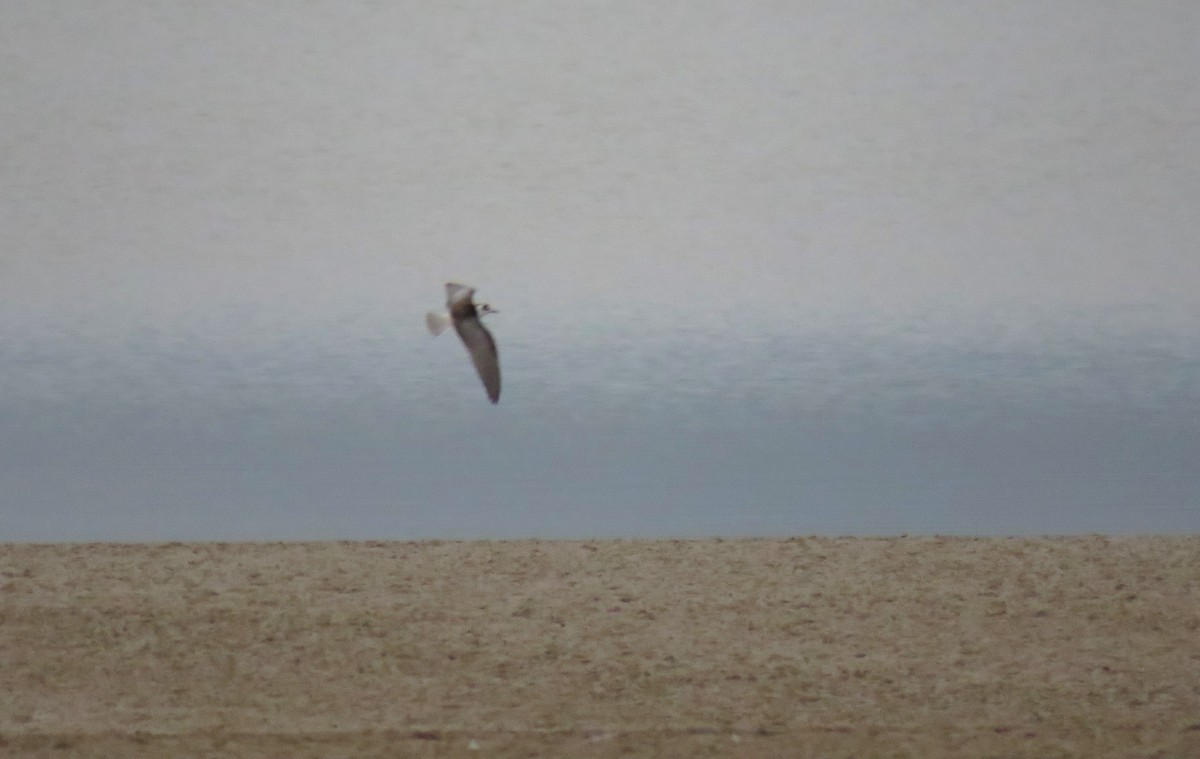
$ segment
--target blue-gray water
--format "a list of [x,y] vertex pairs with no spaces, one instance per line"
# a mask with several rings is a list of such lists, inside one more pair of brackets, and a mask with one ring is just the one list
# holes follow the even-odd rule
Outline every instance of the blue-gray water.
[[[857,3],[804,7],[727,3],[397,7],[358,2],[253,8],[65,2],[14,2],[0,31],[0,144],[6,172],[0,187],[0,540],[367,538],[895,533],[1185,532],[1200,530],[1200,171],[1200,97],[1192,70],[1200,11],[1192,3],[966,6],[955,3]],[[502,313],[488,319],[501,349],[504,396],[491,407],[453,333],[433,340],[422,325],[449,278],[470,283]]]

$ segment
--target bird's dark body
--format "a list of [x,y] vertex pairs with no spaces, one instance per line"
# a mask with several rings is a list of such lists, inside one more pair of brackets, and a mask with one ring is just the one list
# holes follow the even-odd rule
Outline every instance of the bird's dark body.
[[[484,386],[490,401],[494,404],[499,401],[501,382],[497,348],[493,337],[480,320],[478,311],[472,300],[474,290],[453,283],[447,285],[448,298],[447,307],[456,332],[470,355],[473,364]],[[456,297],[462,292],[459,288],[469,291],[466,297]]]

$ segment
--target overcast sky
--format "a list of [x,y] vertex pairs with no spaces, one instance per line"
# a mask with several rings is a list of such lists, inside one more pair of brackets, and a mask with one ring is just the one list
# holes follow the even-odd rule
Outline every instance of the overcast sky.
[[721,305],[746,306],[777,282],[794,302],[849,308],[921,302],[1171,303],[1195,309],[1200,285],[1196,214],[1200,97],[1193,66],[1200,12],[1190,3],[1009,4],[965,7],[955,3],[740,4],[526,4],[518,8],[317,3],[236,8],[222,4],[17,2],[6,7],[2,99],[4,298],[10,308],[69,309],[73,318],[93,307],[146,308],[156,316],[255,299],[297,312],[329,300],[394,298],[394,308],[416,310],[445,277],[465,278],[525,298],[599,298],[677,286]]

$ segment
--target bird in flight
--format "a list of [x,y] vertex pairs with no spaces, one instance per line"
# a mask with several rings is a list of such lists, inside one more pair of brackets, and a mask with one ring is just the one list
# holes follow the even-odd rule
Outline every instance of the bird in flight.
[[498,402],[501,384],[497,349],[493,337],[481,322],[480,317],[487,314],[499,312],[487,303],[473,303],[474,288],[455,283],[445,283],[447,313],[430,312],[426,314],[426,326],[435,337],[452,324],[468,352],[490,400],[494,404]]

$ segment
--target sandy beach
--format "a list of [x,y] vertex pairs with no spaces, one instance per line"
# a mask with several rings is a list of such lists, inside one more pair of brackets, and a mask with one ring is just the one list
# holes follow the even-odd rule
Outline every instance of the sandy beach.
[[138,757],[187,756],[862,756],[1200,757],[1200,536],[1096,538],[817,538],[732,540],[0,545],[0,753],[7,756]]

